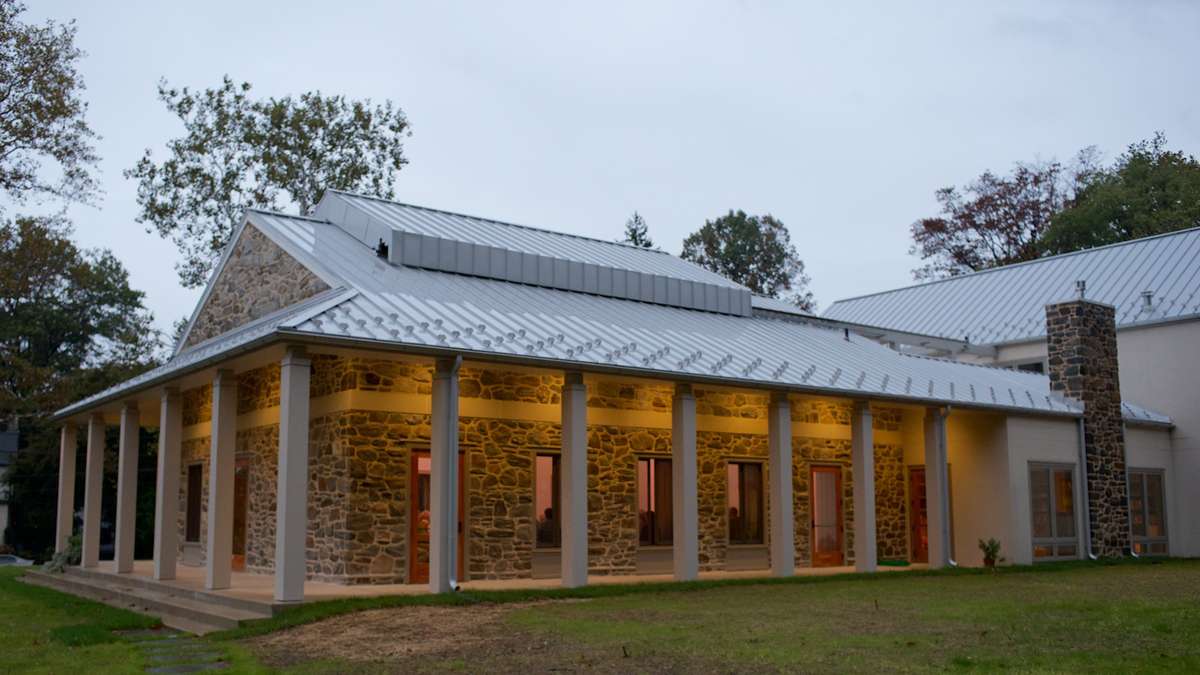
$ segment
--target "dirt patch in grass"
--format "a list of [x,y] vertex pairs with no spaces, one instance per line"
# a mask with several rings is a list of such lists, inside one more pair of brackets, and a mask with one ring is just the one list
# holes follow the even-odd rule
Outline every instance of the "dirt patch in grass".
[[482,605],[466,607],[417,606],[404,608],[371,610],[338,617],[282,631],[252,640],[250,644],[273,664],[280,665],[308,660],[331,659],[350,661],[389,661],[402,657],[458,652],[475,648],[494,639],[502,616],[530,605],[530,603],[507,605]]
[[587,645],[554,634],[540,634],[522,630],[505,620],[514,613],[546,606],[585,603],[589,600],[556,600],[540,602],[441,607],[419,606],[372,610],[340,616],[245,641],[245,645],[266,665],[282,669],[301,666],[304,672],[343,672],[353,664],[357,673],[455,671],[501,673],[520,673],[552,671],[606,673],[629,672],[688,673],[697,672],[732,672],[700,659],[665,658],[622,645]]

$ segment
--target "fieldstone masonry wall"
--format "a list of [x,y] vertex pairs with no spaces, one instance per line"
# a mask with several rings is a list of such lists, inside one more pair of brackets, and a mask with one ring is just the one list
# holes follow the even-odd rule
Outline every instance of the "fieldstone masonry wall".
[[1084,406],[1084,440],[1086,460],[1088,507],[1093,549],[1100,556],[1122,556],[1130,548],[1130,539],[1123,422],[1121,406],[1114,307],[1081,299],[1046,307],[1048,363],[1052,391],[1082,402]]
[[229,331],[239,326],[310,297],[329,288],[327,284],[275,244],[257,228],[247,224],[239,238],[191,327],[184,345],[188,347]]
[[[346,409],[313,419],[310,426],[310,463],[307,565],[309,578],[351,584],[401,583],[408,582],[409,492],[413,452],[429,448],[430,422],[428,415]],[[558,452],[561,442],[558,422],[463,417],[460,421],[460,446],[464,454],[465,567],[468,579],[526,578],[531,575],[535,540],[534,461],[537,452]],[[670,429],[593,424],[588,433],[589,572],[593,574],[632,574],[637,570],[638,534],[636,464],[638,457],[671,455]],[[728,543],[725,465],[732,459],[763,461],[766,486],[767,437],[760,434],[700,431],[697,439],[701,570],[724,570]],[[249,459],[250,476],[247,521],[247,570],[265,572],[273,570],[278,425],[269,424],[238,432],[238,457]],[[429,395],[433,368],[421,363],[314,355],[311,394],[315,398],[352,390]],[[809,564],[809,468],[812,463],[841,465],[847,565],[853,560],[853,511],[850,442],[842,439],[796,437],[793,442],[795,531],[797,564]],[[902,448],[876,444],[878,546],[880,559],[907,558],[906,507]],[[461,397],[557,406],[560,400],[562,376],[466,367],[459,372]],[[603,380],[588,383],[589,408],[670,413],[673,387]],[[699,415],[750,420],[765,420],[768,395],[696,388]],[[238,412],[243,414],[279,406],[279,367],[271,366],[239,375]],[[795,423],[849,426],[851,403],[795,398],[792,406]],[[211,420],[211,386],[184,391],[186,427]],[[209,440],[206,436],[186,441],[183,464],[208,460]],[[899,430],[901,411],[884,408],[874,411],[876,430]],[[184,524],[186,482],[182,480],[180,529]],[[205,536],[207,489],[204,485],[201,537]]]

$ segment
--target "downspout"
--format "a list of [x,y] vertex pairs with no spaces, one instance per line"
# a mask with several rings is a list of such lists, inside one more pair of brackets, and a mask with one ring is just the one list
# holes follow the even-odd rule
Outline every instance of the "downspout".
[[1133,539],[1133,524],[1131,515],[1129,512],[1129,481],[1128,458],[1128,445],[1125,441],[1125,424],[1122,420],[1122,437],[1123,463],[1125,467],[1126,490],[1126,509],[1129,532],[1129,553],[1135,560],[1141,557],[1136,551]]
[[1081,416],[1077,422],[1078,430],[1078,450],[1080,466],[1082,503],[1084,516],[1083,527],[1084,546],[1088,558],[1093,561],[1099,560],[1092,550],[1092,542],[1090,522],[1090,502],[1088,486],[1085,435],[1085,421]]

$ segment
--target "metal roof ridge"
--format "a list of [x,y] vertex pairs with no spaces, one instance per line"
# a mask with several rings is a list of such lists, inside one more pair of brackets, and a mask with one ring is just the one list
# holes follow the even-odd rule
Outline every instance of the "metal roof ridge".
[[252,212],[272,216],[300,220],[327,225],[335,225],[329,221],[301,214],[294,214],[257,207],[244,207],[243,211]]
[[973,271],[940,279],[936,279],[910,285],[843,298],[834,301],[826,311],[839,303],[848,302],[919,288],[923,288],[937,284],[971,278],[990,273],[999,272],[1025,266],[1030,266],[1056,260],[1145,242],[1158,239],[1182,235],[1188,233],[1200,231],[1200,226],[1193,226],[1188,228],[1079,250],[980,270]]
[[[639,251],[676,257],[663,249],[642,247],[615,240],[608,240],[595,237],[506,221],[453,211],[413,204],[392,199],[352,192],[338,189],[329,188],[325,191],[347,196],[377,201],[397,206],[464,218],[553,235],[567,237]],[[318,222],[328,222],[317,219],[312,219]]]

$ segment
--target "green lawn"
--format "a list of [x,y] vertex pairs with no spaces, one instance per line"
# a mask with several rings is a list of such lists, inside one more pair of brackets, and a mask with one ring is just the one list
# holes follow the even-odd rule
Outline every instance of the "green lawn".
[[[294,672],[390,672],[394,671],[541,672],[552,670],[615,672],[681,672],[1011,670],[1045,672],[1200,672],[1200,560],[1107,565],[1084,563],[1004,570],[1000,572],[963,571],[940,574],[880,574],[870,578],[802,578],[787,583],[702,586],[689,591],[611,592],[607,588],[582,601],[513,605],[481,603],[479,607],[399,607],[377,611],[367,623],[346,616],[249,642],[251,648],[269,663]],[[427,624],[438,625],[429,635],[458,630],[461,640],[423,653],[419,637],[406,647],[405,636]],[[485,608],[496,618],[478,626],[465,613]],[[486,600],[486,594],[473,594],[458,603]],[[404,612],[417,621],[399,621]]]
[[[492,672],[854,672],[956,670],[1059,672],[1200,672],[1200,559],[1116,564],[1072,563],[990,572],[967,570],[932,573],[886,573],[865,577],[804,577],[760,583],[743,580],[685,585],[595,586],[582,589],[398,597],[310,604],[269,620],[205,639],[227,656],[231,672],[367,673],[429,671]],[[151,626],[154,620],[16,581],[13,569],[0,569],[0,672],[137,672],[144,664],[137,648],[111,631]]]
[[17,581],[20,568],[0,567],[0,673],[116,673],[137,672],[143,666],[141,654],[131,645],[112,631],[150,628],[158,623],[155,619]]

